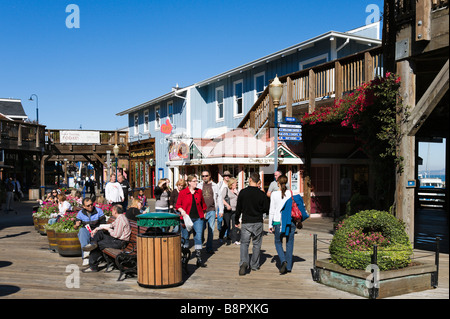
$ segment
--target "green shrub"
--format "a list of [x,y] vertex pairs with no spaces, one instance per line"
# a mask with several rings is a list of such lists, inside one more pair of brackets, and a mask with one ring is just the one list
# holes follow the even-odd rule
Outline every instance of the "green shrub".
[[346,214],[351,215],[353,215],[358,212],[363,210],[367,210],[374,207],[374,202],[372,198],[366,195],[362,195],[358,193],[355,193],[348,202],[346,206]]
[[364,269],[372,263],[373,245],[378,245],[377,264],[380,270],[386,270],[402,268],[407,266],[411,263],[412,246],[406,233],[404,223],[388,212],[373,210],[366,210],[349,217],[338,224],[335,234],[331,242],[329,249],[331,256],[331,261],[338,264],[347,269]]

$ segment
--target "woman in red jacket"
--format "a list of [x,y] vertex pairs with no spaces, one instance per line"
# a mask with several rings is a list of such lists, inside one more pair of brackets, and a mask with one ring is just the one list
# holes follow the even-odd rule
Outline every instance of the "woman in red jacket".
[[190,232],[184,227],[181,228],[184,248],[189,248],[189,241],[190,233],[194,233],[194,241],[197,260],[196,267],[206,267],[206,266],[201,259],[202,239],[202,235],[204,223],[204,213],[207,207],[202,194],[202,190],[197,188],[198,178],[194,175],[189,175],[187,178],[188,187],[180,191],[175,208],[175,209],[181,213],[181,219],[183,219],[187,214],[193,222],[193,226]]

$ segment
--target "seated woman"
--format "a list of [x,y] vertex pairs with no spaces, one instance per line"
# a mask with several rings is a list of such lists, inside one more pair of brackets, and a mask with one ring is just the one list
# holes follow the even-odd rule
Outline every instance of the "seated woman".
[[140,200],[136,198],[134,198],[130,207],[129,206],[126,212],[126,216],[128,219],[129,220],[137,221],[137,220],[136,216],[141,214],[142,212],[142,205]]
[[48,224],[52,225],[52,224],[56,223],[59,219],[60,218],[65,215],[66,211],[69,211],[73,209],[72,205],[71,205],[67,199],[65,194],[61,193],[57,196],[58,200],[58,213],[55,213],[51,214]]

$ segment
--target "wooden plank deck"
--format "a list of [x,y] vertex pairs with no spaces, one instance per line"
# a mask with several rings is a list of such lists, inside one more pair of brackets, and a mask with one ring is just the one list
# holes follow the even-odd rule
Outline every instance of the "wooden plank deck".
[[[324,218],[311,218],[305,224],[305,228],[296,234],[295,243],[293,272],[280,276],[275,262],[276,252],[273,241],[273,235],[269,234],[263,237],[261,263],[261,269],[244,276],[238,276],[239,246],[219,246],[217,230],[214,239],[216,251],[213,255],[204,255],[208,267],[196,269],[194,258],[189,262],[189,275],[184,277],[185,283],[178,287],[162,289],[149,289],[141,287],[137,284],[137,278],[128,278],[121,282],[117,281],[119,272],[79,273],[79,287],[69,287],[73,282],[70,277],[75,274],[70,269],[82,269],[81,257],[63,257],[49,251],[47,237],[37,233],[32,225],[31,204],[17,215],[0,213],[0,299],[11,299],[87,299],[139,299],[143,298],[156,299],[329,299],[362,299],[360,297],[319,284],[312,280],[311,273],[313,254],[313,233],[318,234],[319,238],[331,238],[332,220]],[[397,298],[422,298],[449,299],[448,254],[441,254],[439,288],[401,296]]]

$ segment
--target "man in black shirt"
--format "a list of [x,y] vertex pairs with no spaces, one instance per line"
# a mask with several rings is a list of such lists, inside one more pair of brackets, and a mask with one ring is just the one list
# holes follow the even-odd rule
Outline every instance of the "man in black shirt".
[[[241,191],[238,196],[236,210],[235,222],[237,227],[241,228],[240,262],[239,269],[239,275],[245,275],[249,266],[249,257],[248,250],[251,239],[253,242],[252,257],[250,263],[250,268],[253,270],[258,270],[260,266],[260,250],[262,241],[263,227],[263,215],[268,214],[269,208],[269,202],[264,192],[259,189],[258,185],[257,185],[260,179],[258,173],[251,173],[249,180],[249,186]],[[240,220],[242,214],[242,226]]]
[[118,204],[121,204],[125,212],[127,210],[128,202],[128,194],[131,189],[129,182],[125,179],[123,175],[119,174],[117,177],[118,181],[122,188],[124,196],[124,201]]

